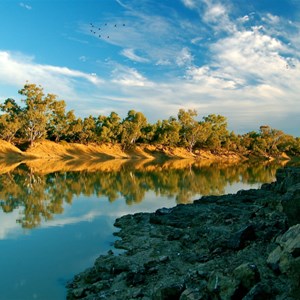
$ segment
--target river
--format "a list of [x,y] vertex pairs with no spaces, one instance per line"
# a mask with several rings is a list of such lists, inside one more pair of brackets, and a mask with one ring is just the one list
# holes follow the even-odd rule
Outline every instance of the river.
[[3,167],[0,176],[0,282],[0,299],[10,300],[49,299],[65,299],[66,293],[65,285],[76,274],[91,266],[96,258],[111,249],[116,252],[113,247],[114,237],[113,232],[117,230],[113,225],[116,218],[129,213],[154,211],[162,207],[172,207],[179,203],[188,204],[204,195],[218,195],[232,193],[242,189],[259,188],[263,183],[275,181],[275,172],[281,165],[259,163],[250,165],[246,163],[235,165],[201,163],[195,164],[183,160],[160,163],[156,162],[128,162],[117,165],[115,161],[110,168],[106,162],[105,168],[76,171],[64,170],[52,172],[48,168],[46,172],[36,171],[30,166],[23,164],[7,170]]

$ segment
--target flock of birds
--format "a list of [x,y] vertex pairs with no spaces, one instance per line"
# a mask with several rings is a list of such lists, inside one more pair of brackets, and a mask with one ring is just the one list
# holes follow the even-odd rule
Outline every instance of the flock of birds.
[[[90,32],[92,33],[96,36],[100,38],[105,38],[109,39],[110,37],[108,33],[107,35],[107,29],[109,26],[109,24],[108,23],[104,23],[103,26],[96,26],[95,24],[91,23],[90,24],[90,28],[91,26]],[[124,23],[120,25],[116,24],[113,25],[113,28],[121,27],[125,27],[125,25]]]

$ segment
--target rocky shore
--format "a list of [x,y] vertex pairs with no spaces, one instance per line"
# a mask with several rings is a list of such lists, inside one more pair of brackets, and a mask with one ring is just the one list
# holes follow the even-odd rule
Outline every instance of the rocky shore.
[[117,256],[113,251],[99,257],[91,268],[74,277],[73,281],[68,284],[68,299],[152,299],[156,300],[169,299],[191,300],[204,299],[300,299],[300,168],[290,167],[278,170],[275,183],[263,185],[260,190],[249,190],[222,196],[207,196],[186,205],[179,205],[170,209],[162,208],[153,213],[140,213],[124,216],[116,220],[115,226],[121,229],[115,233],[119,238],[115,243],[115,248],[126,250]]

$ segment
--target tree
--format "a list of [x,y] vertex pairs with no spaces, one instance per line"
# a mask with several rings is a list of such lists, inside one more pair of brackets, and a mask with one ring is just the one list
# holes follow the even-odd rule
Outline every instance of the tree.
[[108,117],[104,116],[99,116],[97,120],[96,121],[96,131],[97,135],[102,142],[110,142],[115,143],[119,141],[119,137],[121,132],[121,125],[120,123],[121,119],[117,113],[113,112],[112,111]]
[[142,135],[142,130],[146,125],[147,127],[147,120],[143,113],[139,112],[135,112],[134,110],[130,110],[128,113],[127,117],[123,120],[122,124],[121,141],[124,147],[134,144]]
[[12,141],[15,137],[17,133],[22,127],[23,123],[22,118],[22,110],[20,106],[16,103],[14,99],[9,98],[5,100],[3,104],[0,104],[0,110],[5,113],[1,115],[0,116],[0,137],[5,140],[9,142],[13,142]]
[[68,128],[66,136],[66,140],[69,142],[80,142],[81,140],[81,136],[83,129],[83,122],[81,118],[79,118],[77,119],[73,111],[71,111],[67,113],[67,120]]
[[284,136],[284,135],[283,131],[271,128],[270,126],[262,125],[264,126],[260,126],[260,134],[262,139],[264,139],[267,145],[266,150],[267,153],[272,155],[273,154],[277,154],[279,151],[277,147],[278,144],[279,146],[280,141]]
[[47,134],[47,129],[46,129],[51,109],[50,108],[51,104],[54,100],[56,96],[49,94],[46,96],[44,95],[42,87],[27,83],[25,84],[23,89],[19,90],[19,94],[26,96],[26,98],[22,101],[26,104],[22,114],[24,122],[23,132],[25,136],[29,141],[32,146],[34,141],[41,138],[45,138]]
[[197,115],[197,114],[196,110],[191,110],[185,111],[184,109],[180,109],[178,115],[178,119],[181,126],[180,134],[182,143],[186,146],[191,153],[193,149],[196,144],[196,143],[203,144],[206,140],[209,134],[209,127],[207,124],[199,122],[194,119]]
[[89,117],[85,118],[84,117],[83,124],[82,132],[80,135],[80,142],[88,143],[91,142],[95,142],[96,140],[96,120],[90,115]]
[[206,117],[203,118],[205,123],[207,123],[210,127],[210,131],[206,144],[209,148],[214,149],[214,150],[220,148],[226,141],[229,135],[229,133],[227,129],[227,121],[226,117],[219,115],[211,114]]
[[170,117],[168,120],[158,121],[156,124],[155,141],[156,141],[160,144],[168,146],[175,146],[179,143],[180,139],[180,132],[181,126],[179,122],[174,117]]
[[56,142],[58,142],[66,135],[68,127],[67,120],[66,112],[65,111],[66,105],[65,101],[61,100],[62,101],[57,101],[55,95],[50,95],[53,97],[49,105],[50,111],[49,118],[47,124],[47,135],[48,137]]

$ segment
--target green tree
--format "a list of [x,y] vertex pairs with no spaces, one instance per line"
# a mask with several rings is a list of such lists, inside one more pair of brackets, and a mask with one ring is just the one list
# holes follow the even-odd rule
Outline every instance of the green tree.
[[117,113],[113,112],[112,111],[108,117],[104,116],[99,116],[96,122],[96,132],[98,136],[100,141],[105,142],[109,142],[114,143],[119,142],[121,130],[121,119]]
[[22,115],[24,123],[23,129],[23,133],[30,143],[31,144],[38,139],[45,138],[47,134],[47,125],[51,111],[50,107],[56,96],[49,94],[46,96],[44,95],[42,87],[27,83],[25,84],[23,89],[19,90],[19,94],[27,97],[22,101],[26,104]]
[[260,134],[262,139],[264,139],[266,144],[268,145],[265,150],[268,154],[273,155],[278,153],[279,151],[280,150],[276,147],[280,144],[281,139],[285,136],[284,135],[283,131],[271,128],[270,126],[262,125],[264,126],[260,126]]
[[168,146],[177,146],[180,140],[180,132],[181,126],[177,119],[171,116],[168,120],[158,121],[156,124],[155,141],[159,143],[160,144]]
[[225,143],[229,135],[229,133],[227,129],[227,121],[226,117],[219,115],[211,114],[203,118],[205,123],[207,123],[210,127],[208,137],[206,143],[206,144],[209,148],[214,150],[222,147]]
[[199,122],[198,121],[194,119],[197,115],[197,114],[196,110],[191,110],[185,111],[184,109],[180,109],[178,115],[178,119],[181,126],[180,134],[182,143],[187,147],[191,153],[193,149],[196,144],[202,145],[207,139],[209,135],[210,131],[209,132],[210,127],[207,123]]
[[20,106],[18,105],[14,99],[9,98],[5,100],[3,104],[0,104],[0,110],[5,113],[3,113],[0,117],[0,137],[5,140],[9,142],[12,142],[15,137],[17,133],[22,127],[23,123],[22,118],[22,110]]
[[73,111],[69,111],[67,114],[67,120],[68,128],[67,133],[65,139],[69,142],[78,142],[78,144],[81,140],[81,135],[83,131],[83,122],[81,118],[76,118],[76,117]]
[[138,139],[142,136],[142,130],[146,125],[147,127],[147,120],[143,113],[134,111],[135,110],[130,110],[128,113],[127,117],[123,120],[122,124],[121,141],[121,142],[124,147],[135,144]]
[[48,122],[47,125],[47,135],[50,139],[56,141],[54,142],[59,142],[66,134],[68,129],[67,118],[66,111],[65,113],[66,104],[64,100],[57,101],[56,96],[52,95],[51,94],[52,98],[49,105],[50,111]]
[[95,142],[97,140],[96,133],[96,122],[95,118],[90,115],[89,117],[85,118],[84,118],[83,122],[82,131],[80,135],[80,142],[83,143]]

